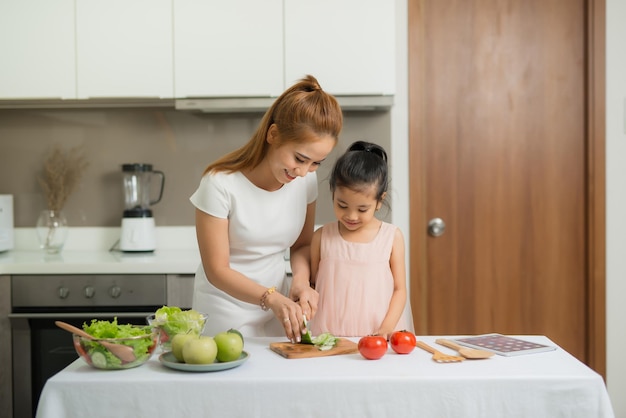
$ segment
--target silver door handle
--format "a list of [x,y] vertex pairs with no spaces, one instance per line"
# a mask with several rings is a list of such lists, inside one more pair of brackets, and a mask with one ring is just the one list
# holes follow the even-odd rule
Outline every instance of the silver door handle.
[[428,223],[428,232],[430,236],[437,237],[443,235],[446,226],[444,221],[440,218],[432,218]]

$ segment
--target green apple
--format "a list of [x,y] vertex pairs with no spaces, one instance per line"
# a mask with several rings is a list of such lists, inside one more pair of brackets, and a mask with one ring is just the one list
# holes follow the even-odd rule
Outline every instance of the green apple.
[[213,337],[217,346],[217,360],[221,362],[226,362],[238,360],[243,350],[243,340],[239,332],[234,332],[229,330],[228,332],[222,332],[217,334]]
[[215,340],[209,336],[196,336],[188,340],[184,343],[182,351],[184,361],[188,364],[210,364],[215,361],[217,354],[217,346]]
[[172,353],[177,360],[184,363],[183,352],[183,347],[185,342],[193,338],[199,337],[193,333],[180,333],[175,335],[171,342],[171,349]]
[[233,333],[234,333],[240,336],[242,341],[245,345],[243,334],[242,336],[241,332],[236,329],[231,328],[226,332]]

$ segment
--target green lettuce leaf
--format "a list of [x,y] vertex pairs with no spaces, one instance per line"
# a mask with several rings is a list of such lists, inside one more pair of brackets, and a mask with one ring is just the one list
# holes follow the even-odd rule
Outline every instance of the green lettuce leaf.
[[203,329],[205,321],[202,313],[192,309],[183,311],[180,307],[172,307],[164,306],[155,312],[155,319],[152,325],[160,327],[170,336],[173,336],[179,333],[187,333],[192,332],[198,334],[200,334]]

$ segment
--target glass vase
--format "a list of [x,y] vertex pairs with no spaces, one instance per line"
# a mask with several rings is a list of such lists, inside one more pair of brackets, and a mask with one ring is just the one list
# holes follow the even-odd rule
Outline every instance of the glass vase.
[[62,249],[66,240],[68,232],[68,225],[66,217],[62,211],[48,210],[43,210],[40,214],[36,225],[36,229],[40,244],[40,247],[49,254],[58,254]]

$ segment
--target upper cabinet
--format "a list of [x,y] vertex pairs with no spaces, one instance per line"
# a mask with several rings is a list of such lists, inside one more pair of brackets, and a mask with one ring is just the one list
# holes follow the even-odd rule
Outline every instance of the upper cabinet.
[[343,97],[393,95],[395,86],[395,2],[390,0],[38,0],[1,0],[0,5],[0,99],[68,99],[159,98],[163,99],[226,98],[274,98],[307,74],[313,74],[327,92]]
[[173,98],[172,0],[14,0],[0,2],[0,54],[3,63],[0,67],[0,99],[78,99],[101,98]]
[[306,74],[311,74],[317,77],[323,89],[337,95],[370,95],[393,94],[395,90],[395,9],[393,0],[285,0],[285,73],[287,86]]
[[174,0],[175,97],[179,98],[202,97],[264,97],[280,95],[284,88],[283,62],[283,0]]
[[78,99],[95,98],[127,97],[150,98],[174,98],[173,79],[172,20],[172,0],[76,0],[76,8],[77,94]]
[[19,1],[0,1],[0,99],[70,99],[76,97],[75,35],[74,22],[74,0],[23,0]]

